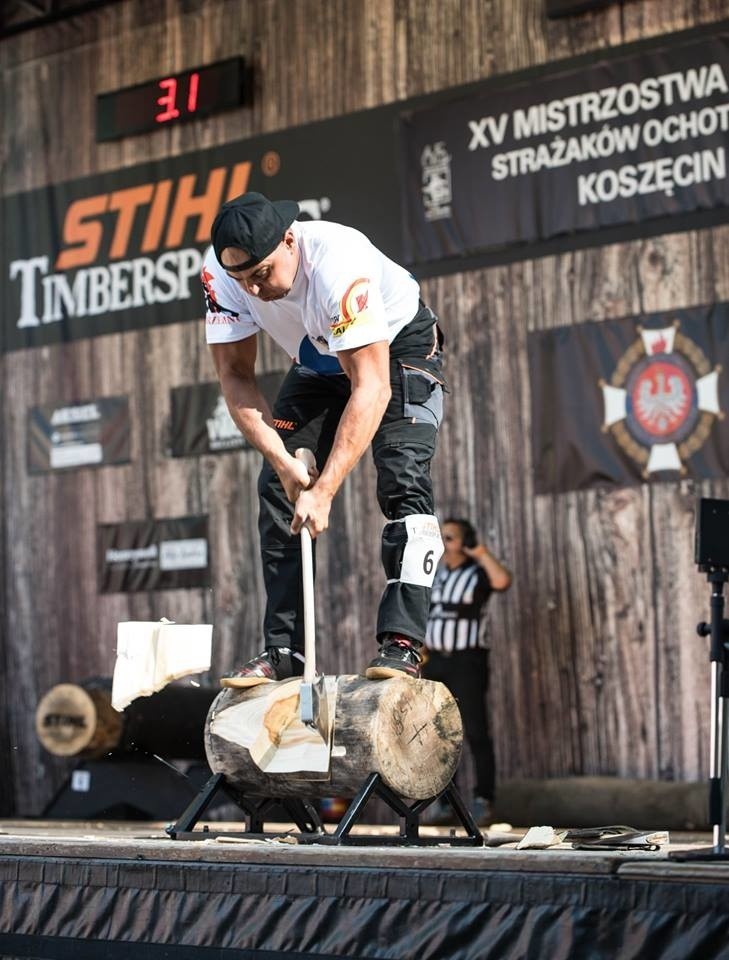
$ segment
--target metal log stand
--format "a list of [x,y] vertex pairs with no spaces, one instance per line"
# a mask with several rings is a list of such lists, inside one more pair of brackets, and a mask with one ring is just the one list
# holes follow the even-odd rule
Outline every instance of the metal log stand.
[[[223,773],[213,775],[175,823],[165,829],[172,840],[202,840],[219,836],[249,839],[271,839],[282,834],[265,832],[265,815],[275,806],[282,806],[299,830],[298,842],[311,844],[381,846],[429,846],[447,844],[457,846],[484,846],[484,838],[453,782],[449,783],[441,794],[409,804],[386,785],[378,773],[372,773],[354,798],[333,833],[326,833],[316,810],[309,801],[287,798],[252,799],[243,797],[238,791],[233,792],[226,784]],[[210,803],[220,789],[224,791],[240,808],[245,815],[247,828],[245,832],[212,831],[206,826],[199,830],[194,829]],[[398,835],[364,835],[351,833],[352,828],[360,821],[368,801],[374,795],[381,799],[400,817],[400,831]],[[420,836],[420,815],[434,802],[441,798],[448,802],[466,835],[434,836]]]

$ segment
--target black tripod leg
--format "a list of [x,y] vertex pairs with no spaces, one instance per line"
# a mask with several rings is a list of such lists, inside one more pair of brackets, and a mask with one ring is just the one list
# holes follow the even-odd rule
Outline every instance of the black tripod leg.
[[710,791],[710,805],[712,809],[713,817],[710,822],[716,825],[714,837],[714,848],[717,853],[724,853],[725,849],[727,823],[726,819],[727,771],[729,748],[729,731],[727,726],[729,722],[729,665],[727,661],[725,649],[724,661],[721,665],[720,697],[719,701],[720,723],[720,732],[718,749],[720,753],[719,766],[718,789]]
[[723,854],[725,849],[726,813],[724,800],[727,768],[727,709],[728,679],[724,618],[724,588],[725,578],[722,573],[714,572],[708,576],[712,584],[710,633],[711,639],[711,727],[709,793],[709,818],[713,828],[713,848],[715,853]]

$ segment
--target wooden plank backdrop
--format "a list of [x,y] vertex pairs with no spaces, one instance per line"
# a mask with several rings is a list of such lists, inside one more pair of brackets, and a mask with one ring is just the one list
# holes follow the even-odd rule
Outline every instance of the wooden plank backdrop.
[[[688,778],[706,776],[708,759],[708,674],[706,645],[694,637],[695,622],[707,614],[708,589],[692,564],[693,506],[697,495],[729,496],[726,480],[696,487],[688,482],[535,497],[531,478],[530,401],[525,338],[530,330],[729,299],[728,227],[590,249],[427,281],[423,295],[441,316],[449,345],[448,375],[453,387],[434,471],[441,511],[468,514],[514,573],[514,588],[492,602],[493,721],[500,777],[587,774]],[[212,677],[259,650],[263,599],[257,551],[255,486],[261,458],[253,452],[174,460],[166,454],[170,387],[214,378],[201,325],[187,323],[8,354],[0,360],[3,605],[0,691],[5,724],[0,732],[0,804],[3,813],[38,814],[70,768],[46,756],[36,741],[32,719],[37,701],[52,684],[111,674],[118,620],[162,617],[215,623]],[[541,0],[124,0],[86,15],[0,43],[0,190],[5,194],[166,157],[725,18],[727,0],[634,1],[593,13],[547,22]],[[366,457],[334,503],[331,530],[319,543],[318,599],[322,666],[329,672],[358,671],[373,654],[375,612],[381,587],[373,468]],[[256,80],[253,107],[150,136],[97,145],[93,135],[93,94],[240,53],[253,64]],[[213,589],[101,596],[97,591],[95,551],[97,523],[209,513],[214,579]],[[132,463],[55,475],[29,476],[26,463],[26,419],[29,406],[128,393],[132,419]],[[264,370],[286,365],[276,346],[262,346]]]

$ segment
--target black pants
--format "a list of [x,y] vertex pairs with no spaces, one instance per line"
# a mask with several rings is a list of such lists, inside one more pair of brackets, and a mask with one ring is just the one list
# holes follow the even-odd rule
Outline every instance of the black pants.
[[[423,306],[390,346],[390,375],[392,396],[372,443],[373,456],[377,472],[377,498],[383,513],[390,522],[414,514],[432,514],[434,510],[430,470],[443,403],[441,354],[435,317],[429,309]],[[293,509],[274,470],[265,462],[259,478],[259,527],[267,604],[264,622],[265,644],[303,650],[303,600],[299,538],[290,534]],[[344,375],[322,375],[296,363],[286,376],[274,406],[273,415],[287,450],[292,453],[300,446],[313,450],[320,471],[323,467],[331,450],[339,420],[350,395],[350,380]],[[420,641],[424,639],[431,588],[397,581],[386,584],[378,612],[377,636],[394,631]],[[388,523],[382,533],[382,558],[387,580],[396,580],[406,540],[405,523]]]
[[486,799],[493,800],[495,788],[495,767],[493,746],[486,709],[486,698],[489,681],[489,651],[484,649],[469,649],[445,655],[436,651],[429,651],[429,658],[423,669],[423,675],[426,679],[442,682],[457,700],[463,722],[465,736],[473,754],[476,771],[476,794]]

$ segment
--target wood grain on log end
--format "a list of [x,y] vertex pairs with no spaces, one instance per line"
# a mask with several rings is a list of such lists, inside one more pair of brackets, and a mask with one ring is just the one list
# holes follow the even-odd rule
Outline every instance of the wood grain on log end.
[[93,688],[87,689],[76,684],[62,683],[55,686],[46,693],[37,706],[35,718],[36,732],[43,747],[55,756],[81,756],[92,758],[103,756],[118,745],[122,731],[122,718],[111,708],[109,691]]
[[402,795],[414,799],[423,799],[441,792],[453,776],[460,756],[463,736],[462,722],[456,701],[443,684],[431,681],[403,678],[390,680],[376,716],[377,729],[375,733],[378,743],[379,772],[386,783]]

